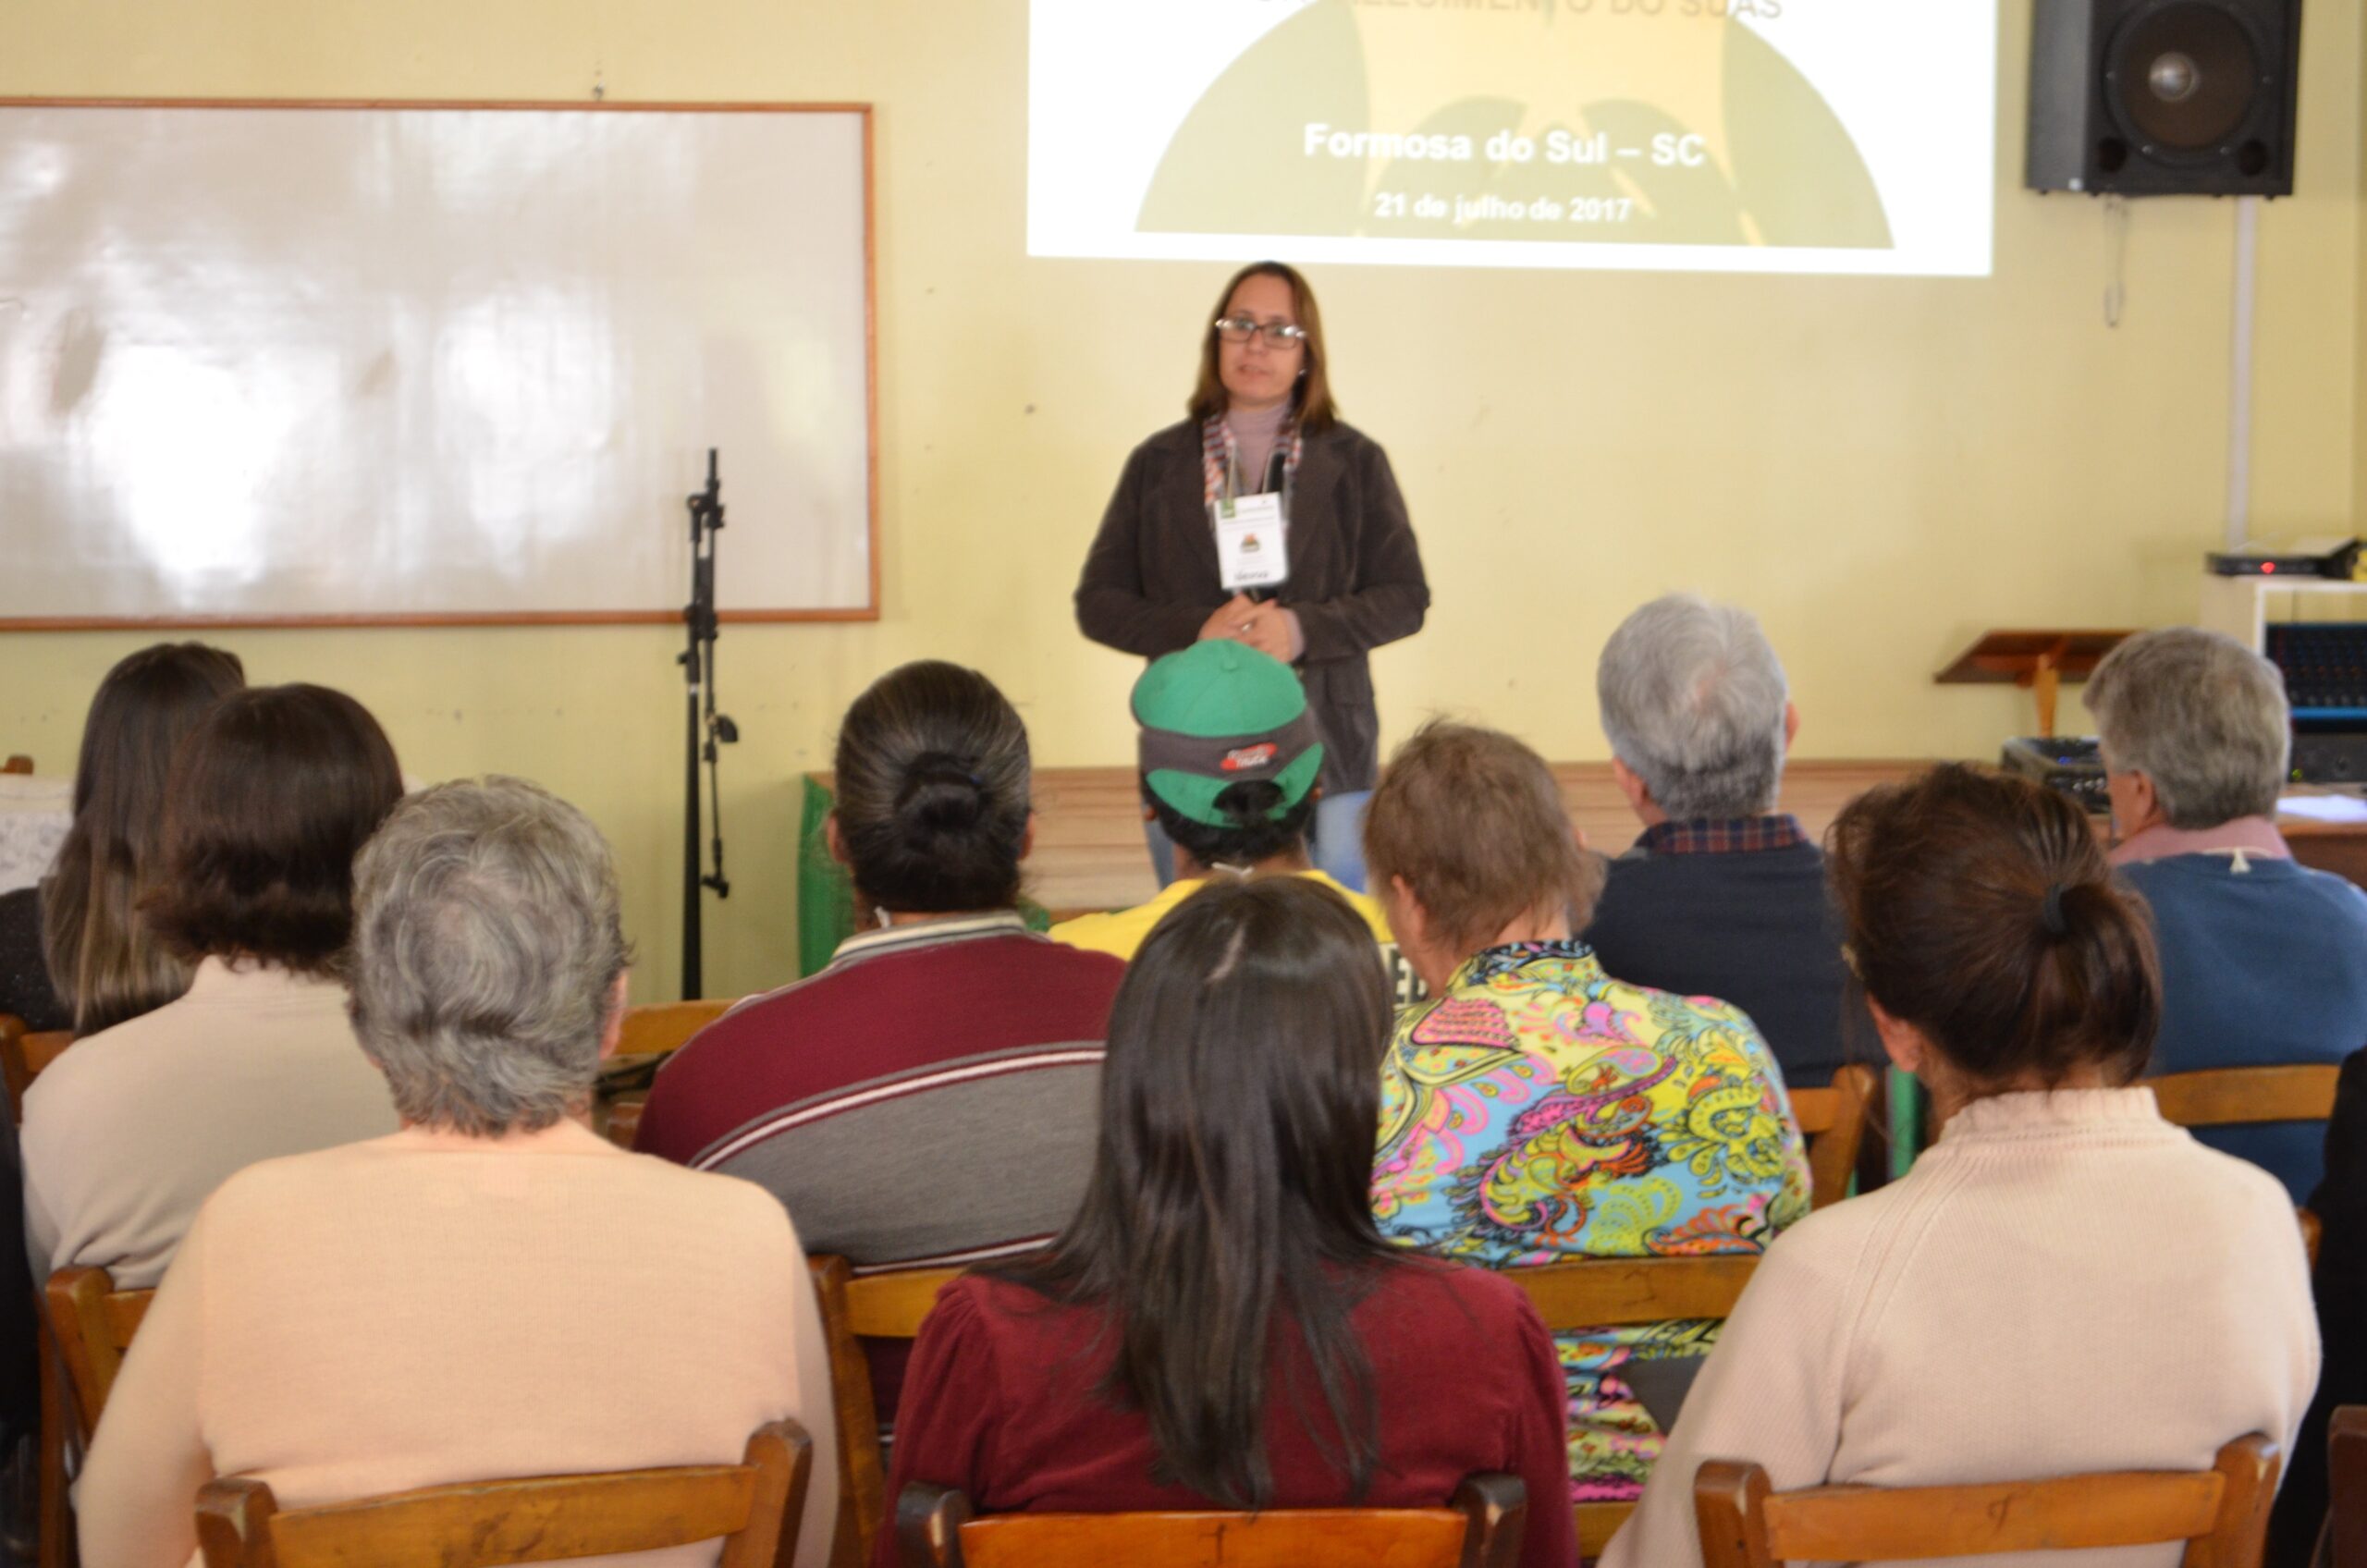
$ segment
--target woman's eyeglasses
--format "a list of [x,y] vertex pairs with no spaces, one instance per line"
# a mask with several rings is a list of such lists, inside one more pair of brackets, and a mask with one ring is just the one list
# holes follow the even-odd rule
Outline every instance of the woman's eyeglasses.
[[1295,325],[1275,322],[1262,324],[1245,316],[1221,318],[1213,324],[1215,329],[1225,341],[1245,344],[1261,332],[1270,349],[1282,349],[1303,345],[1309,336],[1304,328]]

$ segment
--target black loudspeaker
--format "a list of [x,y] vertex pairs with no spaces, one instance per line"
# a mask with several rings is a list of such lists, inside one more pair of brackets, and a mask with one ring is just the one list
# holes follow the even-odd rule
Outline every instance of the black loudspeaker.
[[2033,190],[2129,194],[2288,195],[2292,192],[2300,0],[2035,0],[2026,183]]

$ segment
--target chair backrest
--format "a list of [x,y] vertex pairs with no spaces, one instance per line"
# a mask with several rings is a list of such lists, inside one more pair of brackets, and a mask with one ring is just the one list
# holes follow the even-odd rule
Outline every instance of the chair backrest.
[[879,1434],[880,1418],[862,1339],[914,1339],[942,1286],[960,1275],[958,1268],[929,1268],[891,1271],[859,1277],[842,1256],[816,1255],[808,1259],[817,1292],[832,1374],[833,1399],[840,1438],[838,1554],[840,1562],[869,1564],[886,1511],[886,1471]]
[[[626,1059],[660,1057],[670,1054],[734,1005],[735,998],[685,1000],[629,1008],[625,1013],[614,1065],[626,1065]],[[612,1143],[628,1149],[634,1147],[638,1125],[648,1095],[645,1087],[601,1100],[598,1126]]]
[[24,1085],[19,1083],[20,1076],[29,1082],[30,1075],[24,1063],[21,1042],[28,1030],[24,1019],[15,1014],[0,1013],[0,1081],[5,1081],[16,1119],[20,1121]]
[[30,776],[35,772],[34,758],[18,753],[6,755],[5,762],[0,764],[0,773]]
[[1639,1325],[1682,1319],[1722,1319],[1729,1316],[1759,1263],[1758,1254],[1676,1258],[1607,1258],[1504,1270],[1504,1278],[1518,1283],[1529,1296],[1549,1329],[1559,1331]]
[[[1505,1270],[1505,1277],[1523,1286],[1550,1330],[1569,1330],[1632,1326],[1684,1319],[1723,1319],[1730,1315],[1758,1264],[1757,1254],[1688,1258],[1601,1259]],[[1634,1511],[1632,1501],[1588,1501],[1574,1505],[1581,1558],[1592,1561]]]
[[610,1142],[629,1151],[636,1145],[638,1125],[648,1099],[644,1093],[620,1097],[604,1105],[605,1115],[600,1119],[600,1129]]
[[1793,1089],[1789,1094],[1794,1114],[1807,1141],[1812,1181],[1812,1207],[1820,1209],[1846,1196],[1849,1181],[1856,1170],[1866,1128],[1882,1079],[1870,1066],[1852,1064],[1836,1069],[1827,1087]]
[[1768,1568],[1784,1562],[1953,1558],[2187,1541],[2186,1568],[2258,1568],[2280,1464],[2276,1443],[2254,1433],[2222,1447],[2212,1469],[2199,1472],[2124,1472],[1951,1487],[1893,1488],[1837,1486],[1775,1494],[1758,1464],[1711,1460],[1697,1470],[1694,1490],[1705,1568]]
[[782,1420],[756,1429],[740,1464],[469,1483],[293,1510],[279,1510],[267,1484],[251,1478],[216,1478],[197,1494],[197,1531],[206,1568],[389,1568],[432,1562],[447,1568],[479,1568],[663,1549],[722,1537],[720,1568],[772,1568],[791,1559],[812,1464],[812,1439],[795,1421]]
[[968,1499],[960,1492],[921,1484],[908,1486],[898,1501],[898,1550],[903,1568],[1098,1568],[1114,1562],[1140,1568],[1509,1568],[1519,1557],[1526,1517],[1525,1488],[1516,1476],[1482,1474],[1465,1480],[1449,1507],[1430,1509],[1336,1509],[1123,1513],[1015,1513],[974,1519]]
[[0,1015],[0,1077],[4,1075],[16,1118],[21,1121],[24,1098],[34,1079],[73,1043],[75,1036],[71,1031],[26,1032],[21,1020],[10,1015]]
[[2329,1423],[2329,1490],[2331,1505],[2328,1522],[2332,1568],[2367,1568],[2367,1406],[2343,1405],[2333,1410]]
[[2153,1090],[2163,1117],[2174,1124],[2189,1128],[2251,1122],[2323,1121],[2332,1115],[2339,1066],[2328,1064],[2215,1069],[2165,1075],[2144,1081]]
[[[2201,1070],[2145,1080],[2153,1092],[2164,1119],[2177,1125],[2190,1128],[2259,1122],[2326,1121],[2331,1115],[2340,1070],[2336,1065],[2287,1065],[2280,1066]],[[2314,1268],[2320,1231],[2318,1218],[2304,1207],[2296,1213],[2309,1259]]]
[[53,1273],[45,1286],[49,1317],[61,1355],[67,1366],[76,1416],[86,1445],[94,1433],[125,1354],[153,1300],[153,1290],[117,1291],[107,1269],[79,1266]]
[[690,1000],[632,1007],[626,1009],[617,1056],[667,1054],[678,1049],[700,1030],[727,1011],[737,998]]

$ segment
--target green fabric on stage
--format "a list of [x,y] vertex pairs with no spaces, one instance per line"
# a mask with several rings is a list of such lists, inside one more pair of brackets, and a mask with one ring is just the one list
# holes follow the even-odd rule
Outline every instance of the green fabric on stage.
[[800,978],[814,974],[828,964],[840,943],[855,929],[852,890],[846,870],[830,856],[824,827],[835,801],[830,790],[816,776],[804,778],[800,822],[796,901],[798,966]]

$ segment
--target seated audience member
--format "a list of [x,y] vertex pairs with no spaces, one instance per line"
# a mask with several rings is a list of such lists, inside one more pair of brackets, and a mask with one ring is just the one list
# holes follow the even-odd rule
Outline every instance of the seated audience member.
[[1784,757],[1798,723],[1782,667],[1753,616],[1690,594],[1669,594],[1637,609],[1613,632],[1599,662],[1597,682],[1601,722],[1613,747],[1614,779],[1645,828],[1631,850],[1610,862],[1605,888],[1583,936],[1607,971],[1635,984],[1684,995],[1712,995],[1745,1011],[1772,1048],[1789,1087],[1823,1086],[1846,1059],[1844,1024],[1846,977],[1824,883],[1821,853],[1792,815],[1777,811]]
[[246,689],[218,701],[178,747],[164,796],[162,866],[141,910],[158,940],[196,968],[184,996],[76,1043],[43,1073],[28,1095],[22,1134],[30,1248],[37,1279],[68,1265],[105,1267],[121,1289],[154,1286],[201,1204],[227,1176],[259,1159],[382,1135],[397,1124],[385,1083],[357,1050],[339,971],[350,930],[352,858],[402,791],[395,754],[375,720],[350,696],[313,685]]
[[[741,1004],[679,1050],[660,1070],[637,1130],[637,1148],[689,1166],[747,1178],[788,1207],[809,1247],[864,1265],[914,1267],[962,1264],[1039,1247],[1073,1212],[1089,1167],[1104,1029],[1124,966],[1106,955],[1078,951],[1029,932],[1016,905],[1032,830],[1028,736],[1016,712],[984,675],[945,662],[911,663],[877,680],[849,709],[836,744],[836,806],[826,827],[832,852],[849,867],[861,925],[818,974]],[[874,1391],[887,1412],[909,1343],[889,1341],[873,1348]]]
[[86,719],[74,784],[72,827],[41,886],[0,894],[0,1012],[20,1016],[30,1029],[97,1033],[168,1002],[187,989],[190,965],[166,947],[133,908],[140,892],[156,875],[166,774],[178,741],[218,699],[244,686],[242,668],[236,655],[197,643],[146,647],[120,660],[100,682]]
[[[1564,1484],[1560,1378],[1551,1341],[1527,1297],[1499,1278],[1392,1249],[1374,1227],[1367,1198],[1380,1060],[1390,1025],[1386,986],[1364,921],[1338,895],[1304,878],[1216,882],[1159,923],[1128,972],[1111,1017],[1097,1155],[1082,1207],[1048,1250],[950,1284],[921,1329],[898,1423],[889,1502],[915,1480],[963,1489],[980,1513],[1441,1506],[1472,1473],[1510,1472],[1527,1486],[1524,1568],[1568,1568],[1576,1552]],[[879,1538],[877,1568],[895,1562],[892,1529]]]
[[[32,1031],[74,1029],[92,1034],[168,1002],[187,988],[190,967],[156,939],[133,909],[139,891],[156,866],[165,779],[175,744],[216,699],[244,684],[236,655],[193,643],[153,646],[124,657],[102,680],[86,719],[74,786],[72,823],[43,884],[0,894],[0,1013],[16,1015]],[[32,1280],[27,1276],[21,1170],[12,1110],[0,1133],[0,1453],[14,1453],[16,1437],[32,1431],[38,1421]]]
[[[138,1335],[106,1409],[79,1494],[84,1559],[117,1568],[183,1568],[195,1550],[191,1496],[210,1476],[239,1474],[268,1481],[283,1509],[477,1479],[737,1462],[755,1427],[792,1415],[815,1437],[816,1463],[796,1562],[827,1562],[837,1485],[827,1364],[816,1305],[795,1233],[779,1206],[755,1188],[625,1154],[584,1125],[598,1064],[619,1037],[628,962],[607,847],[582,814],[530,784],[495,778],[431,788],[397,808],[358,864],[351,984],[354,1028],[401,1114],[392,1135],[255,1164],[232,1178],[204,1205]],[[654,1561],[714,1562],[712,1544]]]
[[1156,822],[1175,846],[1176,878],[1152,900],[1129,910],[1081,917],[1053,927],[1053,939],[1129,959],[1159,919],[1212,876],[1281,874],[1316,880],[1346,897],[1382,944],[1391,939],[1379,904],[1314,867],[1306,839],[1319,793],[1317,781],[1325,755],[1298,676],[1272,657],[1231,640],[1209,640],[1151,663],[1134,687],[1132,708],[1138,726],[1140,784],[1147,819]]
[[[1662,1568],[1700,1562],[1691,1488],[1699,1463],[1716,1457],[1760,1464],[1777,1491],[1836,1483],[1912,1488],[2102,1471],[2209,1468],[2220,1445],[2254,1431],[2289,1448],[2318,1372],[2318,1344],[2299,1227],[2277,1182],[2163,1121],[2140,1074],[2162,1008],[2143,907],[2115,882],[2083,812],[2065,797],[2026,781],[1950,766],[1867,793],[1846,808],[1829,837],[1831,875],[1853,962],[1890,1060],[1924,1081],[1944,1131],[1902,1182],[1814,1214],[1771,1246],[1698,1382],[1636,1513],[1602,1558],[1609,1568]],[[2092,1555],[2129,1568],[2172,1568],[2184,1542]]]
[[[2098,724],[2119,841],[2111,861],[2151,907],[2161,971],[2163,1021],[2149,1072],[2300,1063],[2337,1064],[2367,1042],[2367,895],[2344,878],[2299,866],[2273,822],[2280,783],[2287,774],[2291,726],[2279,672],[2228,637],[2192,628],[2141,632],[2111,652],[2091,677],[2084,697]],[[2305,1200],[2323,1170],[2324,1126],[2305,1121],[2198,1129],[2201,1142],[2261,1165],[2284,1182],[2294,1204]]]
[[2336,1097],[2325,1132],[2323,1177],[2308,1203],[2323,1228],[2312,1284],[2324,1352],[2321,1378],[2296,1441],[2287,1452],[2282,1486],[2277,1493],[2264,1562],[2268,1568],[2308,1568],[2329,1507],[2328,1434],[2332,1412],[2344,1405],[2367,1404],[2367,1049],[2352,1053],[2342,1065]]
[[[1673,996],[1611,977],[1571,927],[1585,920],[1600,885],[1600,861],[1580,850],[1547,764],[1515,738],[1491,730],[1434,721],[1407,741],[1386,767],[1367,817],[1367,858],[1405,957],[1429,989],[1429,1000],[1400,1012],[1382,1075],[1382,1123],[1372,1194],[1381,1231],[1392,1240],[1451,1258],[1504,1269],[1590,1258],[1754,1253],[1809,1209],[1809,1169],[1774,1058],[1745,1015],[1715,998]],[[1661,1447],[1662,1425],[1716,1336],[1712,1322],[1672,1322],[1557,1336],[1569,1399],[1571,1495],[1581,1501],[1633,1498]]]

